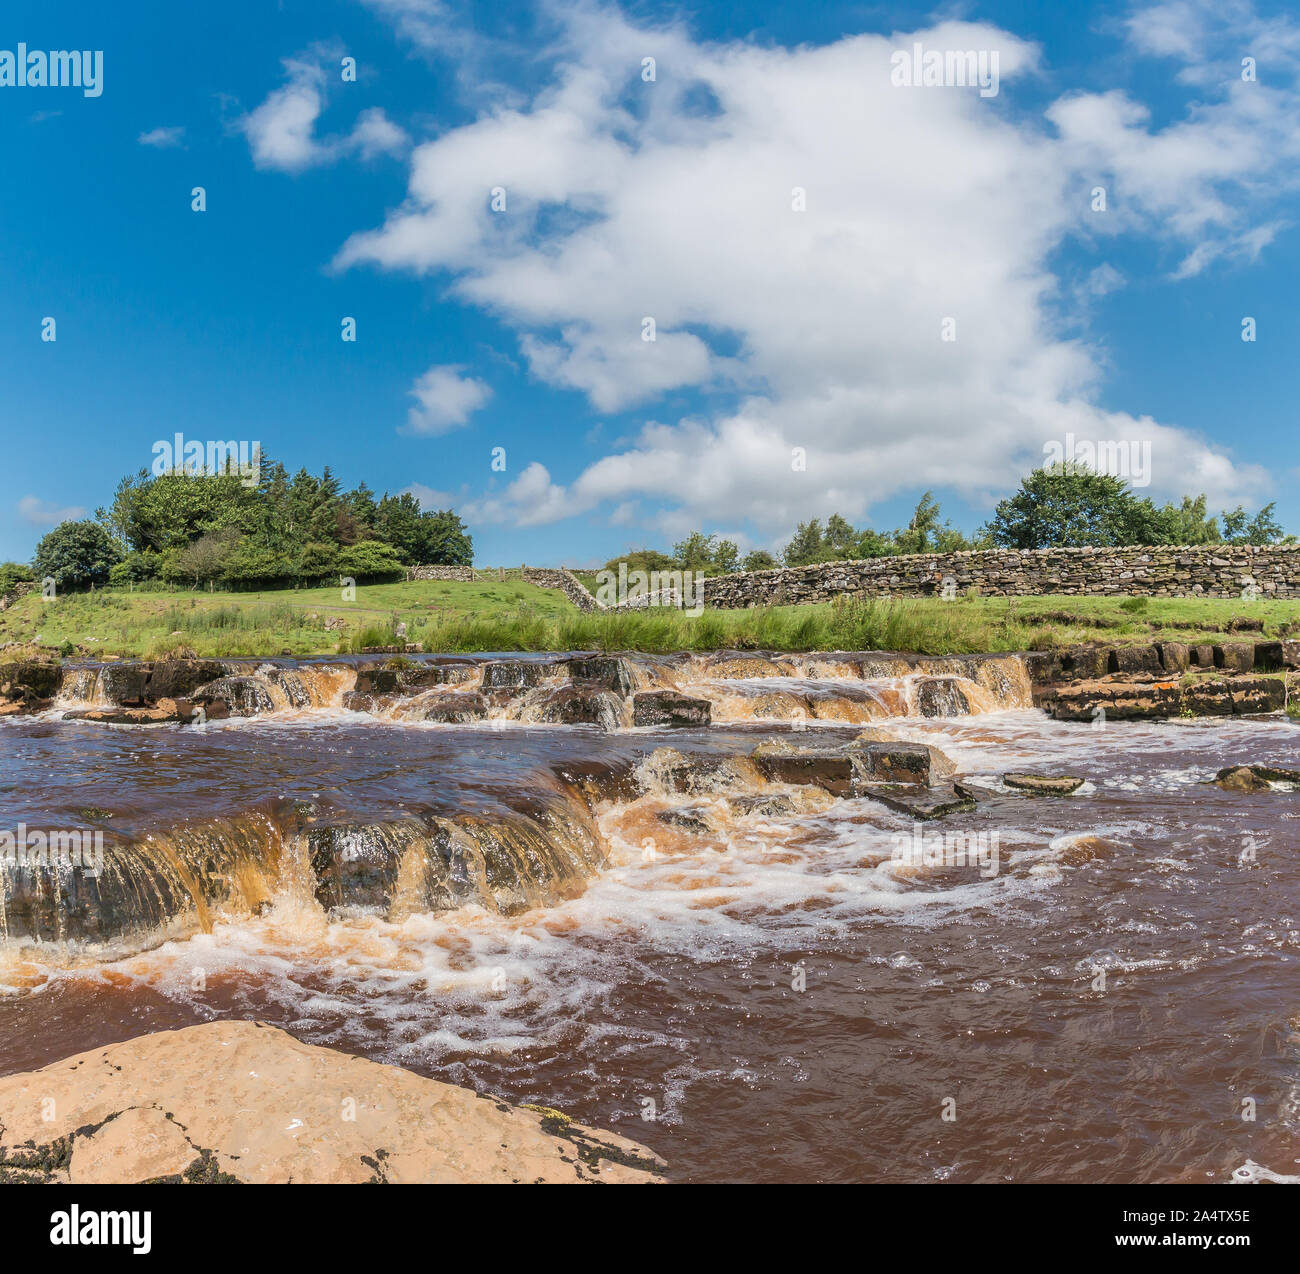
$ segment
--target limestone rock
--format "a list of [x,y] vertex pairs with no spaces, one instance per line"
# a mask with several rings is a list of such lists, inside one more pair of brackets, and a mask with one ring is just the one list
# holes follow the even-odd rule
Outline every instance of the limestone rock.
[[1058,775],[1054,776],[1028,773],[1008,773],[1003,776],[1003,782],[1009,787],[1035,795],[1072,795],[1083,783],[1084,779],[1068,775]]
[[148,1035],[76,1055],[39,1070],[0,1078],[0,1110],[4,1110],[0,1179],[132,1183],[151,1180],[328,1183],[629,1183],[658,1181],[665,1165],[652,1152],[625,1138],[585,1127],[546,1107],[517,1107],[396,1068],[305,1043],[264,1023],[226,1020]]

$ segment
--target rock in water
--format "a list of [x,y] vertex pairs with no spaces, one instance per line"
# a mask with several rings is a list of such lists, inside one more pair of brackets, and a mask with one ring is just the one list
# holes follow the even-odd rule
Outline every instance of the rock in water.
[[[400,1069],[298,1041],[283,1031],[260,1022],[222,1021],[148,1035],[77,1055],[37,1071],[0,1078],[0,1110],[4,1110],[0,1164],[0,1181],[45,1181],[93,1184],[153,1181],[283,1183],[629,1183],[657,1181],[665,1165],[652,1152],[625,1138],[585,1127],[546,1107],[517,1107]],[[355,1119],[340,1118],[342,1110],[355,1111]]]
[[1221,769],[1212,782],[1223,790],[1241,792],[1260,792],[1270,790],[1273,783],[1285,784],[1293,789],[1300,786],[1300,771],[1282,769],[1261,765],[1243,765]]
[[670,690],[639,692],[633,698],[633,725],[638,726],[708,726],[711,720],[711,705],[709,701],[692,697]]
[[1065,775],[1052,776],[1027,773],[1008,773],[1003,776],[1004,783],[1009,787],[1035,795],[1071,795],[1083,784],[1084,779],[1075,776]]

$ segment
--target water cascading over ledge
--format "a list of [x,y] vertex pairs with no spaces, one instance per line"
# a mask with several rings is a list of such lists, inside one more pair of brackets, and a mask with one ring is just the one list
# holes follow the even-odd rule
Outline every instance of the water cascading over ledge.
[[409,812],[397,817],[358,821],[305,802],[281,802],[278,808],[161,826],[134,837],[99,831],[92,869],[39,855],[0,862],[0,941],[10,949],[49,944],[121,954],[211,929],[218,919],[250,917],[281,896],[319,906],[325,913],[363,911],[397,922],[414,913],[443,911],[473,904],[506,916],[578,895],[605,860],[590,807],[579,788],[556,782],[550,791],[518,802],[518,808]]

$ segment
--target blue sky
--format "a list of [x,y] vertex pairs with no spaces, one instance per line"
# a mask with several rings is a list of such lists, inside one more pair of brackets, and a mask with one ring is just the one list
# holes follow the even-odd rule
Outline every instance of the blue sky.
[[[421,0],[162,6],[10,2],[0,25],[0,48],[104,50],[103,94],[73,88],[0,86],[0,355],[5,465],[0,557],[26,560],[48,526],[109,501],[118,478],[151,463],[153,442],[169,437],[257,440],[272,458],[457,508],[472,529],[479,564],[602,561],[633,545],[668,545],[695,526],[776,548],[798,519],[839,510],[859,524],[893,527],[929,487],[956,523],[973,529],[1055,438],[1151,443],[1150,492],[1158,499],[1207,490],[1213,507],[1276,500],[1284,525],[1300,531],[1293,421],[1300,160],[1300,24],[1281,7],[1179,0],[1150,6],[896,5],[453,5]],[[914,45],[998,53],[999,91],[891,84],[891,54]],[[357,341],[339,339],[343,318],[356,318]]]

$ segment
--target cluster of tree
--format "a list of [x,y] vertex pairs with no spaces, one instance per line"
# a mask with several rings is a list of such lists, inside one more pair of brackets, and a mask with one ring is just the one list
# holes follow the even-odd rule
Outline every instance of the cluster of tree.
[[607,565],[616,570],[619,560],[644,570],[693,569],[710,574],[919,553],[944,553],[983,548],[1033,549],[1055,547],[1230,544],[1259,545],[1296,542],[1276,523],[1271,502],[1250,517],[1242,507],[1210,516],[1205,494],[1157,507],[1149,498],[1139,498],[1122,478],[1107,475],[1073,462],[1035,469],[1022,482],[1018,492],[998,504],[991,519],[969,538],[942,518],[940,506],[929,491],[923,495],[906,526],[890,531],[854,528],[841,514],[800,523],[784,547],[781,559],[762,549],[740,557],[736,543],[697,531],[675,546],[671,556],[651,549],[638,550]]
[[1285,534],[1273,515],[1274,503],[1267,504],[1251,518],[1241,506],[1215,517],[1208,514],[1206,495],[1183,497],[1180,503],[1157,506],[1148,498],[1138,498],[1123,479],[1100,473],[1074,462],[1037,469],[1026,477],[1017,493],[997,505],[993,517],[981,533],[993,546],[1026,549],[1062,546],[1183,545],[1215,544],[1260,545],[1295,542],[1295,537]]
[[302,469],[291,478],[283,466],[263,459],[258,483],[249,484],[235,472],[213,476],[139,473],[120,482],[110,508],[97,510],[94,520],[62,523],[40,541],[33,564],[36,575],[65,588],[156,580],[191,586],[215,584],[231,588],[396,576],[409,564],[470,565],[473,559],[472,539],[454,511],[422,511],[413,494],[375,496],[365,484],[344,492],[327,466],[319,478]]

